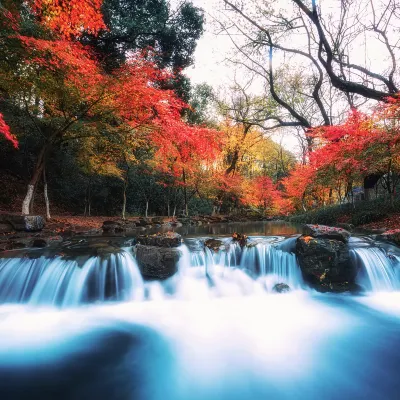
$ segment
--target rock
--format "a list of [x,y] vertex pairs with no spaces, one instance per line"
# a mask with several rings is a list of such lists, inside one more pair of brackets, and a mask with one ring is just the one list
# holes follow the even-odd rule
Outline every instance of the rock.
[[296,253],[302,272],[305,281],[318,290],[323,292],[330,291],[336,291],[336,288],[340,286],[340,291],[352,290],[357,272],[356,266],[352,263],[348,245],[342,240],[338,240],[323,238],[316,238],[309,236],[300,236],[296,242]]
[[137,244],[136,247],[136,257],[140,271],[145,278],[160,279],[164,279],[170,277],[176,273],[178,269],[178,262],[182,254],[179,249],[171,247],[160,247]]
[[350,232],[354,230],[354,225],[350,223],[340,223],[336,224],[336,227],[341,228]]
[[54,236],[47,237],[47,246],[50,247],[55,247],[59,245],[63,242],[63,237],[58,235]]
[[9,233],[14,231],[14,229],[12,225],[10,223],[6,222],[1,222],[0,225],[0,233]]
[[212,250],[216,252],[220,250],[224,245],[222,241],[217,239],[207,239],[204,243],[205,246]]
[[41,238],[34,238],[31,243],[31,247],[42,248],[46,247],[47,245],[47,241],[45,239]]
[[290,285],[288,285],[284,283],[277,283],[279,284],[275,284],[272,290],[277,293],[285,293],[290,291],[291,290],[289,286]]
[[33,232],[40,231],[44,228],[45,224],[45,219],[41,216],[23,215],[11,214],[0,214],[0,222],[4,225],[11,225],[14,231],[20,231]]
[[244,247],[246,245],[248,237],[247,236],[247,235],[234,232],[232,236],[233,241],[235,241],[239,243],[241,247]]
[[108,233],[114,233],[121,232],[124,230],[121,223],[117,221],[111,221],[106,220],[108,221],[104,221],[102,227],[103,232]]
[[166,248],[177,247],[182,244],[182,236],[174,232],[168,232],[166,233],[159,233],[152,235],[141,235],[137,237],[137,243],[144,245],[151,246],[156,246]]
[[113,221],[109,220],[111,221],[104,221],[102,227],[102,229],[104,233],[121,233],[130,231],[136,228],[136,223],[128,220]]
[[309,224],[303,226],[303,234],[306,236],[310,236],[314,238],[338,240],[347,243],[350,236],[349,232],[341,228],[331,227],[323,225],[313,225]]
[[380,235],[377,235],[377,239],[381,239],[390,241],[395,244],[395,245],[400,246],[400,229],[393,229],[395,230],[390,230],[386,231]]

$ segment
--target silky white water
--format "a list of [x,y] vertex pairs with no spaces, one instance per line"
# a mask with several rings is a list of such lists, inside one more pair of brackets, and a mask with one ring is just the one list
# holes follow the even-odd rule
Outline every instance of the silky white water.
[[[316,293],[306,289],[293,250],[294,239],[256,238],[254,246],[243,248],[224,239],[225,246],[221,251],[212,252],[202,246],[202,240],[182,246],[178,273],[164,281],[143,282],[134,255],[128,249],[106,256],[88,257],[82,260],[61,257],[11,258],[0,260],[0,348],[0,399],[52,399],[183,400],[348,399],[397,399],[400,388],[398,373],[400,366],[400,314],[398,304],[400,292],[392,291],[396,280],[396,256],[377,246],[360,246],[351,250],[360,270],[360,280],[374,293],[361,296]],[[275,283],[286,283],[293,289],[288,293],[274,293]],[[383,273],[390,267],[395,275]],[[372,285],[381,280],[382,286]]]

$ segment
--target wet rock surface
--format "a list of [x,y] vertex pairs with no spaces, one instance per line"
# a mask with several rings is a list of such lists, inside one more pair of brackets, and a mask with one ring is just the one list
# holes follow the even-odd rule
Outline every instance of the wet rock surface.
[[168,232],[166,233],[159,233],[152,235],[139,235],[136,239],[138,244],[150,246],[154,246],[168,248],[179,247],[182,243],[182,236],[174,232]]
[[234,232],[232,236],[232,240],[235,242],[238,242],[241,247],[242,247],[246,246],[248,238],[248,236],[244,234],[239,234],[241,233]]
[[0,214],[0,232],[21,231],[30,232],[34,232],[41,231],[45,226],[45,219],[41,216],[25,215],[11,214]]
[[160,247],[138,244],[137,244],[135,249],[137,262],[140,270],[143,277],[149,279],[165,279],[171,277],[177,272],[179,259],[182,255],[181,251],[175,247]]
[[217,252],[221,249],[224,248],[224,245],[222,241],[217,239],[208,239],[204,242],[204,246],[205,246],[214,251]]
[[398,246],[400,246],[400,229],[392,229],[394,230],[390,230],[386,231],[379,235],[377,235],[377,239],[381,239],[389,241],[393,243]]
[[277,283],[279,284],[275,284],[272,290],[277,293],[286,293],[291,291],[290,286],[284,283]]
[[[304,279],[309,284],[317,290],[323,292],[333,291],[331,292],[353,290],[357,273],[357,269],[351,260],[349,247],[347,243],[348,239],[348,235],[341,232],[337,235],[334,231],[331,236],[320,236],[318,231],[318,237],[308,236],[304,235],[298,238],[296,244],[296,253]],[[341,239],[335,239],[331,237],[338,237]],[[325,230],[321,235],[326,235]]]
[[315,238],[322,239],[331,239],[341,241],[347,243],[350,237],[350,233],[344,229],[337,227],[332,227],[324,225],[314,225],[308,224],[303,226],[302,231],[303,231],[303,235],[308,236]]

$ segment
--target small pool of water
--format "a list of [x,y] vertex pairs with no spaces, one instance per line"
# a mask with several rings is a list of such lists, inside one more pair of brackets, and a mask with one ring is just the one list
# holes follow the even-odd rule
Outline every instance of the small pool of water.
[[[217,236],[229,236],[236,232],[245,234],[249,236],[289,236],[294,234],[301,233],[301,225],[292,224],[284,221],[251,221],[247,222],[240,222],[222,223],[206,224],[198,226],[185,226],[172,228],[173,230],[182,235],[190,237],[197,236],[206,236],[210,235]],[[172,230],[169,228],[164,228],[152,229],[154,231]]]

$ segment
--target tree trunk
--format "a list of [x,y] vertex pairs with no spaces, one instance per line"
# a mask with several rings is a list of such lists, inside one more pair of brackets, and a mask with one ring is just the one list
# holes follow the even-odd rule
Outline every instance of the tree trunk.
[[170,204],[168,200],[167,205],[167,214],[169,218],[170,216]]
[[31,184],[28,185],[27,193],[24,199],[22,206],[22,214],[27,215],[29,215],[30,207],[31,200],[33,196],[34,188],[35,186]]
[[145,216],[147,219],[148,215],[149,201],[149,200],[146,199],[146,203]]
[[45,166],[43,169],[43,173],[44,191],[44,195],[46,210],[46,219],[49,220],[51,219],[50,211],[50,207],[48,195],[48,187],[46,175],[45,170]]
[[122,214],[122,219],[125,220],[126,218],[126,185],[124,185],[123,196]]
[[32,176],[27,189],[27,193],[23,201],[22,208],[22,214],[26,215],[30,215],[30,208],[35,188],[43,171],[45,154],[47,149],[46,144],[41,150],[38,157]]
[[188,200],[187,193],[186,180],[186,176],[185,169],[183,169],[182,174],[184,186],[183,188],[184,192],[184,204],[185,216],[187,216],[189,215],[188,208]]

